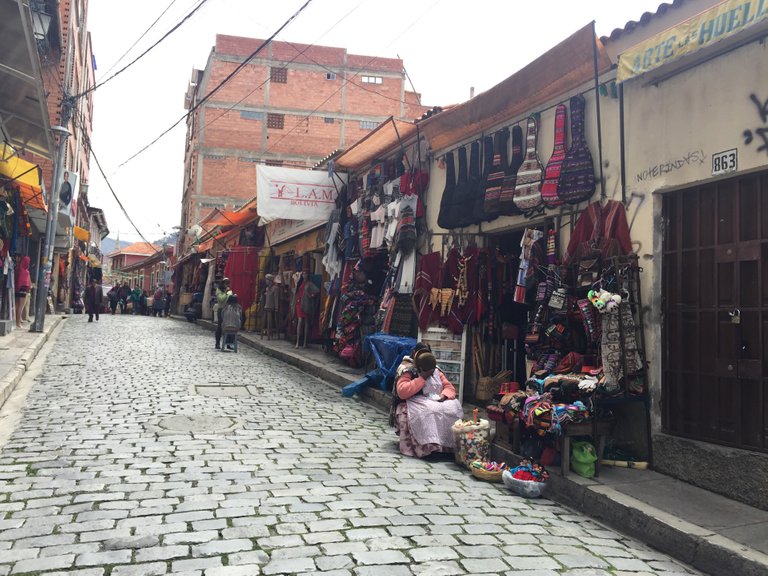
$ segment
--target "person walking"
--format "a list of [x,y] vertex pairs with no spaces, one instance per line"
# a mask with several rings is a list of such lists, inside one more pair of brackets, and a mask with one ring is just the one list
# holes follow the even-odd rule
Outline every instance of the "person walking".
[[99,319],[99,315],[101,310],[103,299],[103,295],[101,286],[97,284],[96,280],[92,278],[89,285],[86,288],[84,302],[86,312],[89,317],[88,322],[92,322],[95,314],[97,322]]
[[30,265],[30,257],[25,255],[21,259],[18,267],[16,271],[15,286],[15,291],[16,305],[15,312],[16,328],[22,328],[22,315],[28,294],[31,287],[31,278],[29,269]]
[[216,323],[215,338],[215,348],[219,350],[222,334],[222,325],[221,312],[232,294],[232,290],[230,288],[230,279],[225,277],[218,286],[215,295],[216,301],[214,313],[214,318]]
[[159,284],[153,294],[152,315],[154,317],[162,317],[165,306],[165,294],[161,286]]
[[170,317],[172,300],[173,295],[171,291],[166,287],[165,300],[165,308],[164,313],[166,318]]
[[[226,350],[236,350],[236,343],[237,334],[242,326],[243,314],[242,308],[240,305],[236,294],[231,294],[227,300],[226,304],[220,309],[220,320],[219,325],[221,328],[223,340],[222,347],[226,344]],[[231,336],[231,340],[227,340],[227,336]]]
[[122,286],[118,290],[118,303],[122,314],[126,314],[127,305],[129,301],[129,297],[131,296],[131,290],[128,281],[124,281]]
[[119,296],[118,298],[119,285],[115,284],[110,290],[107,295],[109,305],[112,315],[115,315],[118,303]]

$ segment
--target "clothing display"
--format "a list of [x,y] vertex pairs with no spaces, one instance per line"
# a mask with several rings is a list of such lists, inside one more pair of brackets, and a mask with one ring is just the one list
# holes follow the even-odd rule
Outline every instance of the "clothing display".
[[567,151],[562,162],[558,187],[558,196],[560,200],[572,204],[577,204],[582,201],[587,200],[594,194],[596,187],[593,159],[584,136],[585,108],[585,100],[583,96],[577,95],[570,99],[571,125],[571,146]]

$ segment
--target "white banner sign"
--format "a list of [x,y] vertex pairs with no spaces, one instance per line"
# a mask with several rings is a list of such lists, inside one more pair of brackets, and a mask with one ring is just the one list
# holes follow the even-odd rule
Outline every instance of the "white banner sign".
[[302,169],[257,165],[257,205],[259,215],[265,223],[276,219],[297,220],[328,220],[335,205],[337,193],[336,186],[342,186],[346,181],[346,174],[337,175],[336,185],[331,177],[325,172]]

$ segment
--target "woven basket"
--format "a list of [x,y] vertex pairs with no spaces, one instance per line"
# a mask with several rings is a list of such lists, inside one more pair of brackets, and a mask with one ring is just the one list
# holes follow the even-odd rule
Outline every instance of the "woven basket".
[[502,478],[503,470],[495,471],[489,471],[482,468],[477,467],[471,464],[469,467],[473,475],[478,479],[490,482],[502,482]]

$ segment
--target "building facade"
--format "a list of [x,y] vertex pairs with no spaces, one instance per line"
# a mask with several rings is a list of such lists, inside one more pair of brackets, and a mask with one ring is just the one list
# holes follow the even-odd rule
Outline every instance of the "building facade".
[[143,242],[137,242],[114,251],[107,255],[110,261],[110,273],[111,281],[115,283],[121,283],[126,280],[130,282],[131,287],[142,287],[144,283],[143,273],[137,273],[135,266],[152,256],[158,253],[162,253],[163,247]]
[[[256,195],[256,163],[311,167],[333,150],[349,147],[390,116],[411,120],[420,116],[427,109],[419,103],[419,95],[406,89],[406,77],[402,60],[350,54],[343,48],[272,42],[254,57],[249,58],[262,44],[264,40],[218,35],[205,70],[194,70],[185,98],[185,108],[194,112],[188,116],[181,222],[181,231],[188,231],[214,209],[235,209]],[[210,99],[203,98],[238,67],[246,62],[244,67]],[[181,253],[194,236],[181,234],[180,240]]]

